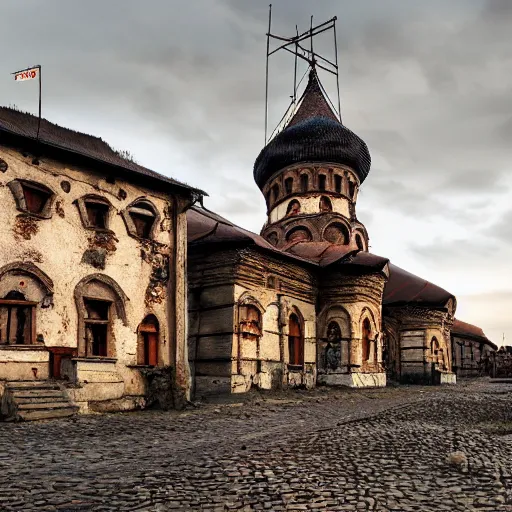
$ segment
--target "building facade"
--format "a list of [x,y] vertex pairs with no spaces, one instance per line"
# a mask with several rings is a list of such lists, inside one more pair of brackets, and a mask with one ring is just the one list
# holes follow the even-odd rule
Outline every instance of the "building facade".
[[57,380],[64,386],[71,402],[82,410],[130,408],[143,402],[146,390],[140,367],[171,365],[176,368],[178,384],[186,396],[191,391],[186,350],[186,210],[200,192],[152,172],[120,156],[100,139],[64,129],[43,120],[39,142],[34,141],[37,125],[36,117],[0,107],[0,195],[3,207],[0,211],[0,377],[4,389],[14,382]]

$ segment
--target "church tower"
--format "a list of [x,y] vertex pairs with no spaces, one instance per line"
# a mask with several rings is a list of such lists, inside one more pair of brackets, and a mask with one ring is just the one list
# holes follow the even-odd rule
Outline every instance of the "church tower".
[[368,251],[368,235],[364,226],[357,220],[355,208],[359,188],[370,172],[371,158],[365,142],[345,126],[331,107],[320,82],[314,65],[309,73],[309,81],[299,101],[294,115],[285,126],[261,151],[254,165],[254,179],[266,199],[267,219],[261,233],[266,240],[279,249],[286,250],[298,244],[314,244],[346,246],[347,250]]

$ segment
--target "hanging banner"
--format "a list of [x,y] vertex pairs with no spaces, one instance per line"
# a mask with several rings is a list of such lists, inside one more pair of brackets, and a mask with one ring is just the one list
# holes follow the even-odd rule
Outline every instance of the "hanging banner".
[[15,73],[14,76],[15,81],[21,81],[30,80],[34,79],[38,77],[39,70],[40,69],[36,67],[34,68],[21,71]]

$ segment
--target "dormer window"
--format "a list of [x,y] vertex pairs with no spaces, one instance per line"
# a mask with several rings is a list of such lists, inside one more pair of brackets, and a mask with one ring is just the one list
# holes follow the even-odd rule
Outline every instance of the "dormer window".
[[130,235],[137,238],[146,239],[151,239],[154,237],[154,233],[159,217],[158,212],[154,205],[147,199],[141,198],[130,204],[125,211],[121,212]]
[[80,198],[76,201],[80,214],[83,225],[89,229],[100,231],[105,231],[109,229],[109,215],[112,207],[109,201],[101,196],[91,195]]
[[8,185],[15,198],[17,209],[23,212],[42,218],[50,218],[52,205],[55,195],[50,189],[45,186],[35,182],[17,179],[10,182]]

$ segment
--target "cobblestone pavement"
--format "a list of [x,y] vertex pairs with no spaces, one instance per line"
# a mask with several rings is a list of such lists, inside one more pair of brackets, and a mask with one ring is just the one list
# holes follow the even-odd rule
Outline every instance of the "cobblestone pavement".
[[[411,387],[361,391],[333,390],[284,394],[280,396],[250,395],[244,404],[209,405],[181,413],[149,411],[98,416],[83,416],[79,419],[19,424],[0,424],[0,511],[53,510],[51,511],[106,510],[133,511],[201,510],[220,511],[230,510],[433,511],[512,511],[512,386],[491,384],[481,381],[467,385],[441,388]],[[468,466],[459,467],[448,465],[447,456],[456,450],[466,453]]]

